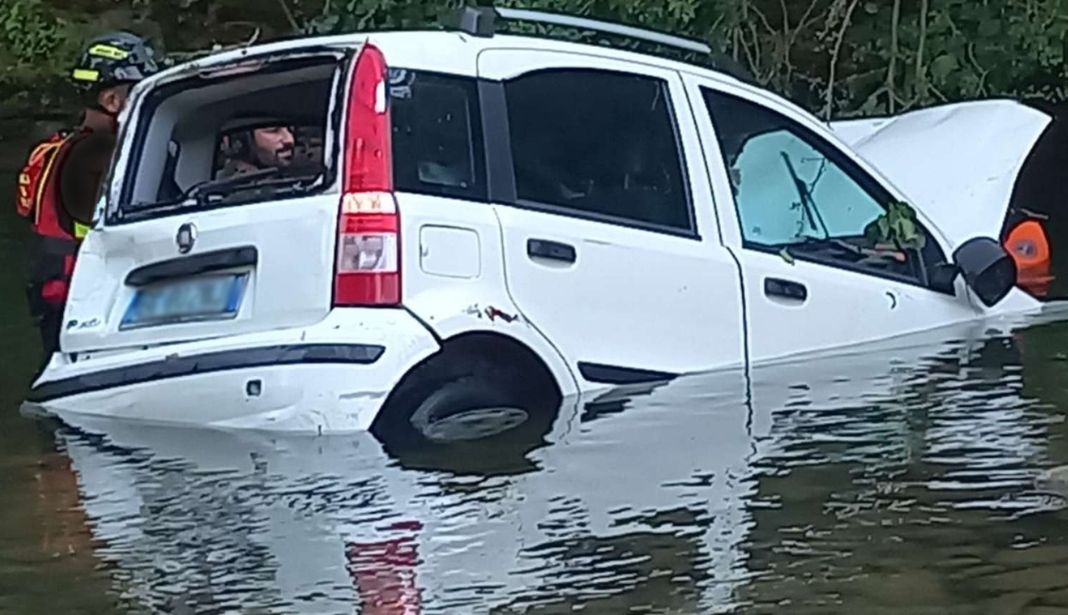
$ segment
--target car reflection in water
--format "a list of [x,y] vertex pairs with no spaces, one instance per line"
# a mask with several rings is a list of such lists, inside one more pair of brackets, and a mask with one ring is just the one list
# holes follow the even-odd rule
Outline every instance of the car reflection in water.
[[[781,363],[746,372],[709,373],[568,402],[547,420],[488,442],[462,442],[419,452],[385,451],[372,436],[306,437],[171,428],[68,415],[56,434],[74,469],[98,556],[113,568],[115,589],[131,602],[155,609],[388,613],[463,612],[591,605],[612,611],[642,604],[679,612],[718,612],[761,601],[760,591],[779,570],[784,525],[791,525],[776,512],[791,496],[790,479],[818,492],[831,486],[805,482],[809,467],[832,460],[839,444],[871,473],[918,452],[908,417],[891,410],[905,398],[924,395],[929,382],[967,380],[976,369],[975,352],[1005,345],[1006,332],[990,337],[989,324],[972,324],[883,343],[862,353]],[[1002,389],[991,411],[975,412],[967,402],[981,392],[952,385],[939,386],[923,452],[949,464],[961,447],[983,447],[991,481],[1020,486],[1032,479],[1041,441],[1025,420],[1018,391]],[[948,465],[928,485],[962,483],[975,471]]]

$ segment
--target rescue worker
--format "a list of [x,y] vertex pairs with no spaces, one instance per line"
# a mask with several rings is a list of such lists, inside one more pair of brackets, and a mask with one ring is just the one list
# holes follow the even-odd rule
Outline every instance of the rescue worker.
[[27,292],[32,314],[40,331],[45,365],[57,349],[64,308],[78,248],[92,221],[104,174],[109,166],[117,135],[117,119],[124,107],[132,85],[158,71],[155,51],[142,37],[121,31],[106,34],[90,40],[71,74],[72,80],[85,98],[82,120],[76,128],[58,132],[36,145],[19,175],[17,200],[19,212],[32,220],[34,235],[30,243],[30,268]]
[[1048,296],[1054,278],[1051,269],[1051,251],[1050,244],[1042,223],[1036,219],[1024,219],[1013,226],[1003,244],[1016,263],[1017,269],[1017,282],[1019,286],[1039,299],[1044,299]]

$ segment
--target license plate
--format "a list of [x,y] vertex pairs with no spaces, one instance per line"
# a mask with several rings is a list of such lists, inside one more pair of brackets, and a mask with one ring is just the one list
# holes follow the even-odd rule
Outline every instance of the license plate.
[[124,329],[180,323],[235,318],[238,312],[247,282],[248,273],[237,274],[200,276],[176,282],[158,284],[138,289],[133,296],[120,325],[120,329]]

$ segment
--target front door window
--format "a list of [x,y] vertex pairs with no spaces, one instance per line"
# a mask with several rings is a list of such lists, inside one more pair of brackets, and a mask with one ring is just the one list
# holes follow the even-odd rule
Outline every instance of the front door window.
[[937,244],[917,220],[908,219],[915,236],[912,241],[900,241],[901,234],[890,234],[888,228],[908,215],[880,185],[831,144],[793,120],[753,102],[721,92],[706,89],[702,92],[715,127],[730,179],[745,248],[780,253],[786,259],[798,258],[927,286],[931,285],[932,266],[946,261]]

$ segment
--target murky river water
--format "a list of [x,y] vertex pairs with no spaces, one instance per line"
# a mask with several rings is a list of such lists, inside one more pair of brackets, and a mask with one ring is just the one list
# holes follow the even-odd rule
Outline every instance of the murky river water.
[[576,611],[606,613],[1068,613],[1068,481],[1046,473],[1068,462],[1065,377],[1068,366],[1068,324],[1046,323],[1003,334],[974,325],[862,355],[680,380],[652,391],[634,391],[589,403],[564,405],[548,433],[523,433],[498,447],[456,448],[413,457],[391,457],[370,437],[298,438],[210,433],[111,423],[71,426],[21,417],[16,410],[36,361],[37,341],[23,312],[18,221],[5,209],[0,220],[0,331],[5,347],[0,363],[0,613],[560,613]]

